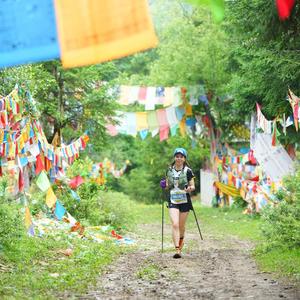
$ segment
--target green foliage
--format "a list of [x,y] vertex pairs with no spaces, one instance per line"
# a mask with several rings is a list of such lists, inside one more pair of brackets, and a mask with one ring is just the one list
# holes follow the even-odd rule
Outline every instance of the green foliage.
[[103,187],[95,183],[84,183],[78,187],[76,191],[80,198],[79,202],[72,197],[70,192],[64,192],[59,196],[67,211],[78,220],[83,223],[87,223],[89,225],[110,225],[117,229],[125,229],[131,226],[134,222],[134,218],[130,208],[132,204],[128,197],[120,193],[108,191],[109,192],[102,191]]
[[255,258],[259,265],[261,269],[265,270],[267,272],[274,272],[278,274],[282,277],[287,276],[298,281],[300,280],[300,251],[298,247],[298,249],[286,247],[281,247],[271,248],[260,245],[255,249],[254,254]]
[[13,203],[7,202],[0,197],[0,251],[4,249],[6,251],[10,251],[8,250],[14,249],[19,239],[24,235],[25,229],[23,221],[24,219],[21,214],[20,210],[20,206]]
[[210,7],[212,13],[215,20],[219,22],[222,21],[222,20],[224,16],[224,0],[186,0],[186,1],[196,5],[202,6],[201,5]]
[[262,213],[263,222],[262,225],[262,232],[267,242],[267,245],[271,246],[275,245],[279,246],[292,247],[296,248],[300,246],[300,190],[299,186],[300,180],[300,170],[298,170],[295,176],[286,178],[284,182],[285,189],[281,193],[283,200],[273,207],[270,206],[265,208]]
[[131,197],[139,201],[149,201],[149,199],[155,199],[159,200],[160,194],[157,193],[157,189],[155,185],[154,180],[148,172],[142,168],[137,168],[132,170],[129,175],[120,179],[120,183],[123,191]]
[[83,159],[84,158],[80,158],[74,161],[73,164],[68,167],[67,172],[66,174],[68,178],[72,178],[77,176],[79,175],[82,177],[87,177],[91,171],[92,169],[93,161],[87,156]]
[[[228,71],[233,73],[232,79],[227,87],[229,92],[235,98],[230,108],[238,115],[245,117],[249,116],[251,112],[255,111],[255,102],[262,104],[263,113],[270,120],[284,113],[289,116],[292,112],[291,107],[286,99],[287,91],[290,86],[297,96],[300,92],[299,51],[300,40],[298,32],[299,24],[300,4],[296,3],[291,16],[288,20],[283,22],[279,19],[274,0],[258,0],[252,1],[242,0],[240,1],[230,1],[226,2],[227,10],[226,10],[224,27],[230,40],[231,47],[231,51]],[[285,144],[297,142],[298,140],[295,129],[291,126],[286,137],[281,138],[281,142]]]
[[234,197],[234,203],[233,201],[232,207],[239,208],[245,208],[247,205],[247,203],[242,197],[238,196],[239,197]]
[[[19,247],[7,253],[6,263],[12,271],[8,272],[0,272],[0,292],[1,298],[8,299],[57,299],[74,293],[83,294],[87,291],[88,287],[94,284],[106,265],[112,262],[115,258],[123,249],[111,241],[106,241],[102,243],[97,243],[87,240],[77,238],[73,239],[68,235],[58,235],[55,237],[49,237],[37,238],[27,237],[21,240],[16,244]],[[64,256],[61,251],[69,248],[73,249],[73,254],[69,257]]]
[[21,214],[21,206],[14,201],[9,195],[6,191],[7,183],[7,177],[1,177],[0,180],[0,254],[3,250],[4,252],[9,251],[13,248],[19,239],[24,235],[25,229],[24,225],[23,220],[24,219]]

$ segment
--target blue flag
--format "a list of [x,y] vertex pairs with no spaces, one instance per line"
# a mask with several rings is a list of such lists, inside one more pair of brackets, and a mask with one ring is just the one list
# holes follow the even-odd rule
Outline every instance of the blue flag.
[[55,207],[55,212],[54,212],[56,217],[57,217],[58,220],[61,220],[64,215],[66,211],[65,209],[59,201],[57,199]]
[[7,67],[27,63],[54,59],[60,57],[59,46],[57,38],[55,15],[53,0],[28,0],[23,2],[14,0],[15,1],[0,1],[0,67]]

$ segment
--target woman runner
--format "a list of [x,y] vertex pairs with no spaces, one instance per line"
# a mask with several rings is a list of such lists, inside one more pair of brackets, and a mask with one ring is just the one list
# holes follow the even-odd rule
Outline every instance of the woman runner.
[[189,211],[193,209],[191,201],[190,193],[195,190],[194,177],[193,171],[189,166],[186,160],[187,158],[187,151],[183,148],[176,148],[173,154],[174,156],[174,162],[171,164],[166,173],[166,186],[169,191],[168,203],[169,213],[172,225],[172,237],[176,252],[172,258],[181,258],[181,252],[184,242],[185,226]]

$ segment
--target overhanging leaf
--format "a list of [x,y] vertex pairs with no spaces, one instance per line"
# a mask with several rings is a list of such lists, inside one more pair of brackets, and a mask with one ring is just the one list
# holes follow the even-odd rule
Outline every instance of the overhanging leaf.
[[218,22],[222,21],[224,14],[225,7],[224,0],[186,0],[186,2],[188,2],[194,5],[202,6],[206,6],[209,7],[212,13],[214,20]]

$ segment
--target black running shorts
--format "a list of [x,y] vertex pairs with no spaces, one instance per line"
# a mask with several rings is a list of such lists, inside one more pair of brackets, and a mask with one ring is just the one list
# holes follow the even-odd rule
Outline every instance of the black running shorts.
[[190,212],[188,211],[192,210],[192,206],[190,202],[185,203],[181,204],[174,204],[170,202],[168,204],[168,208],[174,208],[179,209],[180,212]]

